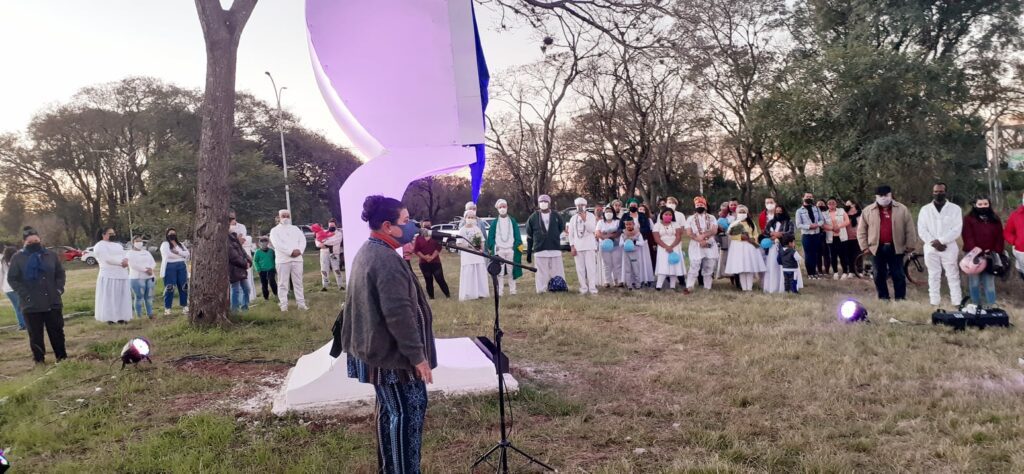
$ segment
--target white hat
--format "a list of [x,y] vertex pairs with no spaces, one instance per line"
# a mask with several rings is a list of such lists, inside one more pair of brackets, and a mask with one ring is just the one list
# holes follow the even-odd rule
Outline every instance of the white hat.
[[587,205],[587,201],[584,197],[579,197],[575,199],[574,204],[577,206],[585,206]]
[[477,209],[477,205],[475,202],[471,201],[470,201],[465,204],[465,210],[476,209]]
[[499,207],[503,206],[507,207],[508,205],[506,200],[504,199],[498,199],[495,204],[495,208],[499,208]]
[[537,201],[540,202],[551,202],[551,200],[550,196],[546,194],[543,194],[538,197]]

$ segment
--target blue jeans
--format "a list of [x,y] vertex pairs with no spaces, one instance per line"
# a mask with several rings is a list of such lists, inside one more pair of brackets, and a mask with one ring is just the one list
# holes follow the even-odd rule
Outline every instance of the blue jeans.
[[231,311],[236,312],[240,310],[247,311],[249,308],[248,304],[250,295],[249,287],[247,279],[235,283],[231,283],[231,293],[230,297],[231,303]]
[[874,281],[879,299],[887,300],[890,299],[887,280],[891,274],[893,285],[896,300],[905,300],[906,296],[906,278],[903,267],[904,254],[901,253],[897,254],[893,245],[889,244],[880,244],[873,258]]
[[12,291],[6,293],[7,298],[11,301],[17,320],[20,329],[26,329],[25,321],[24,316],[21,310],[20,305],[20,301],[18,296],[16,292]]
[[188,296],[188,279],[187,268],[185,262],[172,262],[167,264],[164,279],[165,290],[164,291],[164,308],[171,309],[174,298],[174,289],[177,288],[179,293],[179,304],[183,307],[187,306]]
[[[143,279],[134,279],[130,280],[131,287],[134,299],[134,310],[137,317],[141,317],[146,316],[151,318],[153,315],[153,298],[155,283],[155,278],[147,278]],[[145,313],[143,313],[143,307],[145,307]]]
[[[992,306],[996,304],[995,276],[985,271],[977,275],[968,275],[968,283],[970,296],[973,303],[980,306],[986,304]],[[982,300],[981,296],[982,288],[984,288],[984,292],[987,303]]]
[[818,269],[822,254],[822,249],[824,242],[820,234],[804,234],[801,238],[802,246],[804,250],[808,275],[813,276],[817,275]]

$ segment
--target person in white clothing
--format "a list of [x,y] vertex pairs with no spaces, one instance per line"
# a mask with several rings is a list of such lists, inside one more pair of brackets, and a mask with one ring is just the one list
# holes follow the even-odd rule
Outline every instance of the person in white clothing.
[[296,302],[300,310],[308,310],[304,297],[303,274],[303,255],[306,245],[306,237],[300,228],[292,224],[290,211],[283,209],[278,212],[279,224],[272,229],[270,233],[271,244],[275,251],[275,260],[278,282],[278,293],[281,311],[285,313],[288,309],[288,303],[289,281],[294,291]]
[[686,232],[690,238],[689,249],[690,264],[687,275],[687,291],[692,291],[695,287],[699,276],[702,276],[703,285],[706,290],[710,290],[718,264],[720,253],[718,242],[715,238],[719,231],[719,227],[715,218],[707,212],[707,200],[702,196],[697,196],[694,201],[696,213],[686,220]]
[[752,291],[754,280],[766,271],[765,257],[757,242],[759,231],[755,222],[749,217],[747,205],[738,205],[736,213],[736,220],[732,223],[727,231],[730,241],[730,247],[725,269],[726,275],[737,275],[739,280],[741,290],[747,292]]
[[684,266],[684,260],[682,252],[683,223],[675,223],[675,212],[668,207],[661,211],[659,220],[653,227],[653,237],[657,247],[657,258],[655,268],[657,278],[655,289],[660,292],[664,283],[668,278],[670,289],[676,289],[677,277],[685,275]]
[[[478,215],[477,226],[485,236],[488,233],[489,227],[486,221],[481,220]],[[475,215],[478,211],[478,207],[476,203],[472,201],[470,201],[465,204],[464,208],[464,212],[473,211]],[[460,224],[460,228],[465,225],[464,221]]]
[[596,236],[599,241],[600,251],[605,287],[622,286],[622,247],[620,243],[621,232],[619,228],[620,221],[616,216],[613,207],[605,207],[602,213],[603,217],[596,225]]
[[[516,219],[509,215],[507,201],[503,199],[498,199],[495,204],[499,216],[491,225],[487,234],[487,250],[504,259],[515,262],[521,262],[522,237]],[[498,277],[498,295],[501,296],[507,283],[510,295],[515,295],[517,291],[516,280],[522,276],[522,269],[511,265],[503,265],[502,270]]]
[[330,283],[330,274],[333,273],[339,290],[344,288],[343,279],[340,266],[341,254],[342,233],[337,228],[335,219],[331,219],[326,230],[316,224],[311,227],[315,235],[315,244],[319,251],[319,258],[321,274],[322,291],[327,291]]
[[[459,300],[463,301],[489,297],[488,283],[489,275],[487,271],[487,260],[483,257],[466,252],[460,252],[460,265]],[[465,211],[463,218],[463,226],[459,231],[459,245],[469,247],[480,251],[484,250],[485,237],[479,226],[475,211]]]
[[922,208],[918,217],[918,234],[924,245],[924,255],[929,277],[929,299],[931,305],[938,306],[941,302],[941,277],[944,269],[949,288],[952,306],[956,307],[961,304],[962,292],[958,262],[959,252],[957,241],[961,234],[963,226],[962,208],[946,200],[947,187],[944,182],[933,185],[933,201]]
[[620,243],[623,248],[622,275],[621,279],[628,290],[637,290],[642,288],[646,283],[652,279],[653,271],[650,267],[650,261],[647,244],[638,226],[628,214],[621,218],[623,225],[620,238]]
[[574,202],[577,212],[570,220],[568,226],[568,238],[571,252],[574,258],[581,294],[598,294],[597,288],[599,276],[597,272],[597,245],[596,234],[597,220],[595,216],[586,210],[587,200],[582,197],[577,197]]
[[234,211],[230,211],[228,215],[229,217],[229,232],[233,232],[241,236],[247,236],[247,230],[246,226],[238,222]]
[[535,256],[537,270],[535,277],[536,293],[546,293],[551,279],[555,277],[564,278],[564,266],[561,253],[560,238],[565,227],[564,222],[560,214],[551,210],[551,198],[547,195],[540,195],[538,199],[538,210],[531,215],[527,222],[526,232],[528,240],[527,247],[527,261],[532,262]]
[[106,228],[102,235],[102,240],[94,245],[94,250],[99,269],[95,293],[94,316],[96,320],[110,324],[118,323],[123,324],[132,319],[132,306],[131,285],[129,277],[129,260],[123,245],[115,241],[116,233],[113,228]]
[[183,314],[188,314],[188,273],[187,262],[190,257],[190,251],[178,241],[176,229],[170,227],[165,234],[165,241],[160,245],[161,260],[160,275],[164,283],[164,315],[170,315],[176,288],[179,294],[179,302]]
[[140,318],[144,317],[153,318],[153,295],[155,284],[155,261],[152,255],[144,246],[144,242],[142,236],[137,236],[133,239],[132,247],[128,252],[128,263],[130,284],[134,300],[134,315]]

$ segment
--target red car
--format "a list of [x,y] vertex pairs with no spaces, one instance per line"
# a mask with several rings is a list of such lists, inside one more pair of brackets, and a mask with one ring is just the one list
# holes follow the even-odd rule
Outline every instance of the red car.
[[73,247],[67,246],[59,246],[49,248],[60,255],[63,255],[65,262],[69,262],[74,260],[80,257],[83,253],[82,251]]

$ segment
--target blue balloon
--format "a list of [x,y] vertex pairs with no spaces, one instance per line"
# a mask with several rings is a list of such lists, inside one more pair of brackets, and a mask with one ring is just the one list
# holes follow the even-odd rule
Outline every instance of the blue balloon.
[[612,240],[610,239],[603,239],[601,242],[600,247],[603,252],[612,252],[614,249],[614,244]]
[[765,250],[769,250],[772,247],[773,243],[771,239],[767,238],[763,238],[760,242],[760,247]]
[[670,253],[669,253],[667,258],[669,264],[674,265],[678,264],[681,262],[682,258],[678,252],[672,252]]
[[727,218],[723,217],[718,219],[718,226],[724,230],[729,228],[730,224],[729,220]]
[[636,250],[636,246],[633,240],[626,240],[623,246],[624,251],[629,252],[633,252]]

